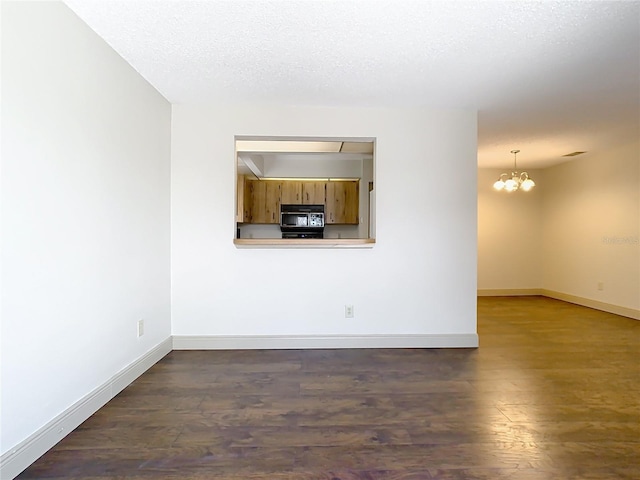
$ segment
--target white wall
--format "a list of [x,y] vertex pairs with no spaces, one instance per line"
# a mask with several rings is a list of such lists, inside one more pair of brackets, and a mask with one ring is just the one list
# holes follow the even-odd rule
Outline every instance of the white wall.
[[[2,333],[1,348],[2,377],[1,452],[9,450],[170,335],[170,218],[170,105],[61,2],[2,2]],[[145,336],[136,338],[136,321],[145,318]]]
[[[484,290],[506,290],[537,289],[556,297],[634,317],[640,308],[640,148],[637,141],[601,152],[588,154],[542,171],[529,171],[538,184],[534,190],[526,194],[509,194],[493,191],[492,184],[501,171],[497,169],[480,169],[478,175],[478,287],[480,294]],[[603,290],[597,289],[601,282]]]
[[[543,212],[545,220],[544,247],[544,288],[550,290],[636,310],[640,307],[640,148],[638,142],[613,148],[607,152],[587,154],[572,161],[545,170],[545,193],[543,199]],[[603,283],[603,291],[598,291],[598,281]]]
[[[172,130],[172,333],[179,335],[467,334],[476,335],[476,149],[476,112],[464,111],[445,111],[330,108],[290,108],[235,106],[199,106],[173,105]],[[234,135],[376,137],[377,243],[373,249],[343,250],[283,249],[239,249],[234,246]],[[344,304],[355,306],[355,318],[345,321]],[[456,189],[442,180],[456,178]]]
[[506,169],[479,169],[478,174],[478,290],[509,290],[538,289],[542,287],[542,264],[543,260],[542,245],[543,228],[542,199],[549,187],[543,179],[543,172],[538,170],[527,170],[536,183],[536,187],[529,192],[497,192],[492,185]]

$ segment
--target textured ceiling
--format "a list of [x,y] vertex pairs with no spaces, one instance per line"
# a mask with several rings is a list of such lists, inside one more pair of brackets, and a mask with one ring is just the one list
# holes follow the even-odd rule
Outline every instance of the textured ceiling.
[[416,106],[479,109],[479,166],[504,167],[512,163],[511,149],[519,148],[518,164],[525,168],[540,168],[565,160],[562,155],[578,150],[592,152],[639,136],[640,108],[640,1],[578,1],[508,2],[303,0],[225,1],[104,1],[68,0],[64,2],[172,103],[243,102],[295,105],[352,106]]

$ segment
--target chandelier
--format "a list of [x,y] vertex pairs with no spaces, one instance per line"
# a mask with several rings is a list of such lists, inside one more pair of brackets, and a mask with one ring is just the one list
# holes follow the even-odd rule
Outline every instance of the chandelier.
[[529,191],[535,186],[535,182],[530,178],[527,172],[523,172],[519,174],[517,170],[516,157],[520,150],[512,150],[511,153],[514,154],[514,169],[509,176],[507,173],[502,173],[497,181],[493,185],[494,188],[499,191],[504,190],[508,192],[513,192],[518,190]]

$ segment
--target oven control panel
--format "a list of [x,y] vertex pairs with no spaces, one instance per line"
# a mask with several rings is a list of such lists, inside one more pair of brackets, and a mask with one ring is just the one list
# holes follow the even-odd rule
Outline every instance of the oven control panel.
[[324,214],[320,213],[311,213],[309,216],[309,226],[312,227],[324,227]]

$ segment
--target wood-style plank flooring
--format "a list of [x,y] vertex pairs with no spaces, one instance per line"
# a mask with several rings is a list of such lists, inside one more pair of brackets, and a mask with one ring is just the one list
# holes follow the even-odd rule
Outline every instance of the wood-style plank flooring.
[[543,479],[640,479],[640,322],[542,297],[478,298],[480,349],[217,351],[173,351],[20,475],[19,479],[270,479],[274,480],[429,479]]

